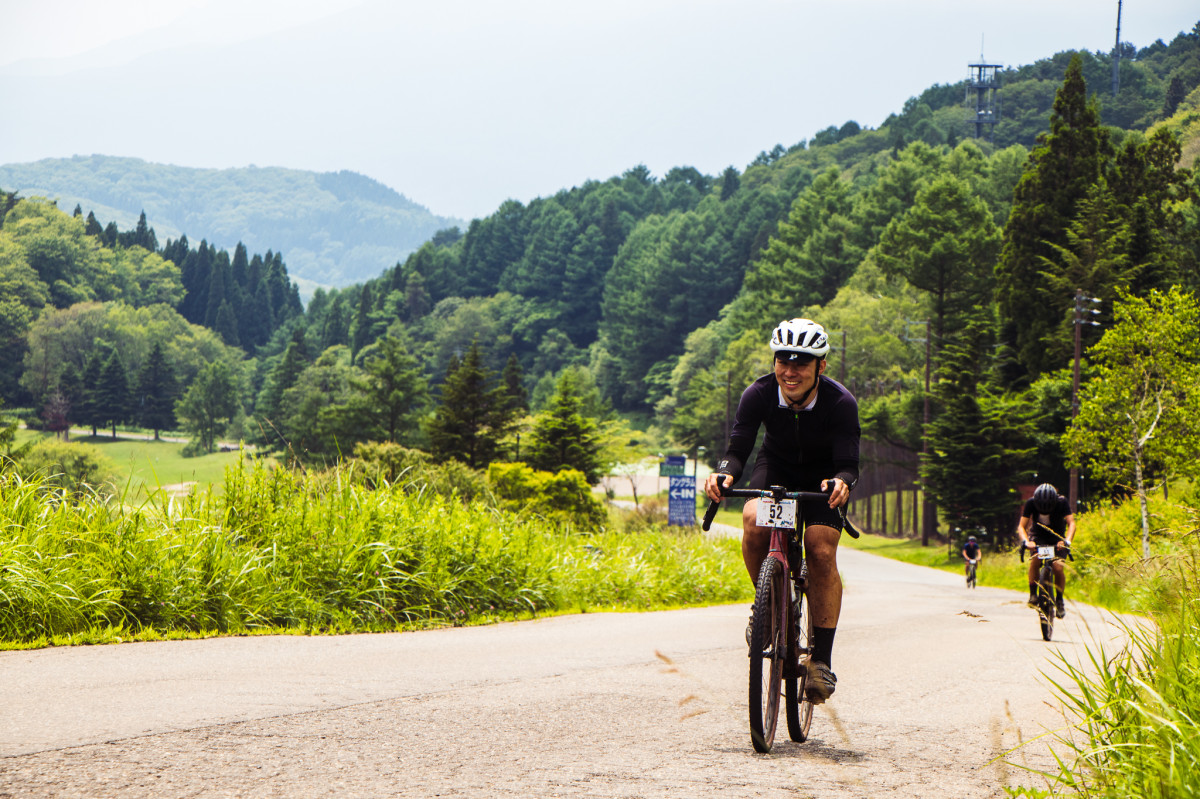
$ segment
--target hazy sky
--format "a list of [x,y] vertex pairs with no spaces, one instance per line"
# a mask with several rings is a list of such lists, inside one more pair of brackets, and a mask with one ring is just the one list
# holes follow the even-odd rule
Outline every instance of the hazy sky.
[[[1110,51],[1115,37],[1117,0],[1010,0],[1000,3],[928,0],[422,0],[0,0],[0,164],[97,153],[196,167],[280,166],[323,171],[350,169],[377,179],[438,214],[468,218],[490,214],[506,197],[526,201],[593,179],[603,180],[642,162],[658,177],[674,166],[689,165],[714,175],[731,164],[742,170],[760,151],[781,143],[788,146],[849,119],[873,128],[930,84],[958,82],[981,54],[994,63],[1018,66],[1069,48]],[[1125,0],[1121,39],[1140,47],[1191,29],[1200,18],[1197,0]]]

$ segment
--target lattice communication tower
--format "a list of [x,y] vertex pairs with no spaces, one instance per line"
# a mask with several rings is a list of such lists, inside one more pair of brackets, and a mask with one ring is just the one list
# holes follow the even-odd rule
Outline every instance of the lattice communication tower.
[[969,73],[966,92],[966,104],[974,111],[967,124],[973,125],[975,138],[993,142],[994,126],[999,120],[999,103],[996,95],[999,89],[999,71],[1003,65],[987,63],[981,54],[980,60],[969,64]]

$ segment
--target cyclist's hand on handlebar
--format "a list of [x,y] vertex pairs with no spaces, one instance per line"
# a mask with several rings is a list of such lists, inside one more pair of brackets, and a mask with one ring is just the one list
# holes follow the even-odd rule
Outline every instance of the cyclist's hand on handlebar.
[[834,508],[840,507],[848,501],[850,494],[849,488],[845,482],[839,478],[831,478],[821,482],[821,490],[830,492],[829,507]]
[[730,475],[718,472],[712,472],[707,476],[704,486],[704,492],[709,499],[715,502],[719,502],[722,498],[721,487],[727,488],[731,487],[732,480]]

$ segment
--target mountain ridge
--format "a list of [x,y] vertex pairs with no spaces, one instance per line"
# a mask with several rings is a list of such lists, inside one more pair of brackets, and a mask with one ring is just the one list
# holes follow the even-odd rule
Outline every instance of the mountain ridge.
[[199,168],[157,163],[134,157],[93,154],[0,165],[0,186],[24,196],[42,196],[55,200],[68,212],[78,204],[84,213],[92,212],[102,225],[114,220],[123,229],[132,228],[143,211],[161,241],[186,235],[230,251],[240,242],[252,251],[273,250],[284,254],[289,271],[302,287],[351,285],[374,276],[405,258],[439,230],[462,225],[462,220],[438,215],[377,180],[353,171],[319,172],[282,167]]

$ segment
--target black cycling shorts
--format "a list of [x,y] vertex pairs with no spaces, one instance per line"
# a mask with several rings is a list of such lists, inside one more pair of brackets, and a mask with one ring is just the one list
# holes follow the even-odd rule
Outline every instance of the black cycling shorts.
[[[775,485],[780,485],[792,491],[821,491],[820,480],[813,481],[793,470],[771,465],[763,457],[756,460],[747,488],[762,489]],[[839,531],[843,530],[843,519],[840,510],[836,508],[830,508],[826,500],[808,500],[800,503],[800,513],[802,526],[806,528],[810,525],[822,525],[831,527]]]

